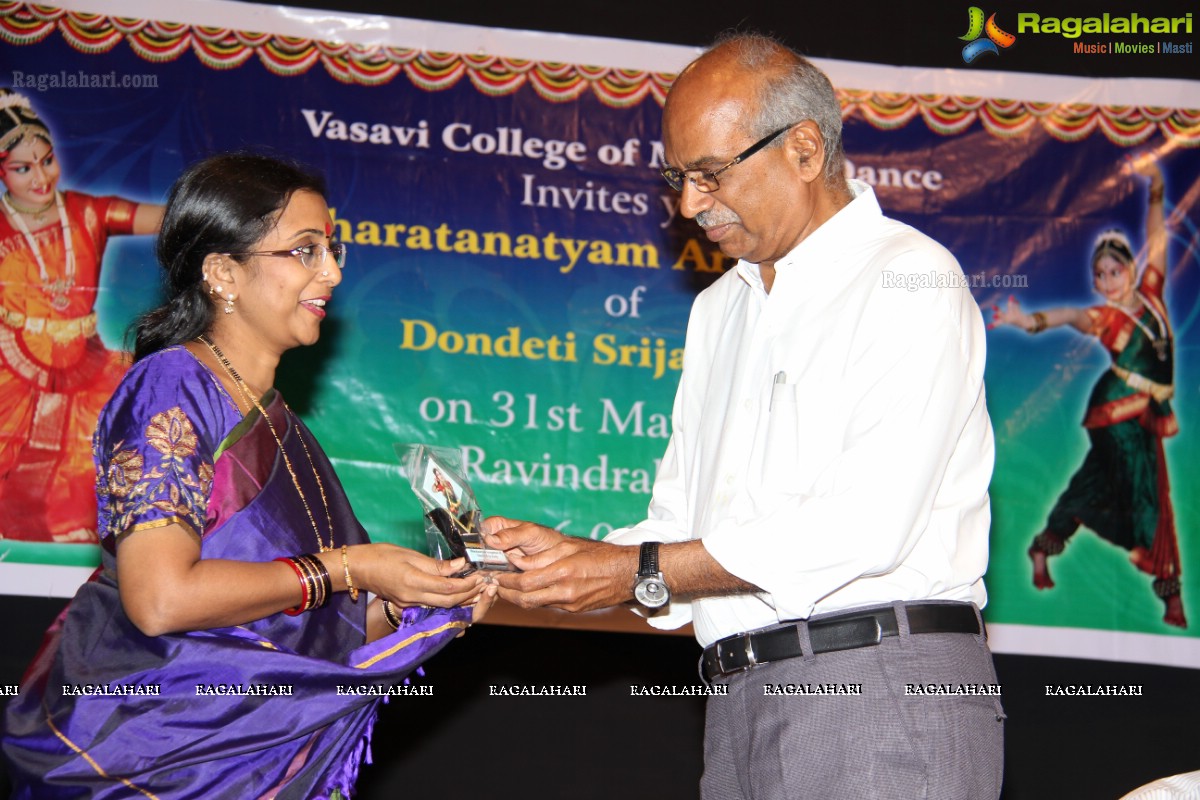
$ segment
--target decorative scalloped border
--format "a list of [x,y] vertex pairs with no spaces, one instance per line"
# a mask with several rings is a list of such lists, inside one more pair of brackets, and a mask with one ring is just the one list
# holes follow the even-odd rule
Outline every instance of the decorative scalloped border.
[[[136,54],[150,62],[178,60],[189,49],[210,69],[236,69],[255,54],[268,71],[281,76],[304,74],[319,62],[338,82],[382,86],[403,73],[415,86],[427,91],[438,91],[457,85],[465,76],[479,92],[494,96],[508,95],[527,85],[545,102],[571,102],[589,90],[605,105],[616,108],[633,107],[649,97],[662,106],[674,74],[483,56],[432,52],[406,48],[355,45],[211,27],[97,15],[24,2],[0,2],[0,40],[15,45],[36,44],[58,31],[72,48],[87,54],[106,53],[125,40]],[[844,120],[857,115],[873,126],[885,130],[901,128],[919,116],[932,131],[948,136],[964,133],[977,122],[998,139],[1019,136],[1037,124],[1060,141],[1079,141],[1099,129],[1112,143],[1128,147],[1139,145],[1157,133],[1180,146],[1200,146],[1200,109],[1044,103],[943,95],[907,94],[838,89]]]

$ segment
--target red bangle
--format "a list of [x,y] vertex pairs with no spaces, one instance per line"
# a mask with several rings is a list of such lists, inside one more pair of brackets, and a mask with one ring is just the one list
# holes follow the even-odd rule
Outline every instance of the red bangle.
[[302,591],[302,602],[297,606],[293,608],[285,609],[284,613],[292,616],[296,616],[304,612],[308,607],[310,598],[308,584],[299,566],[292,558],[286,557],[280,557],[273,560],[288,564],[295,573],[300,583]]

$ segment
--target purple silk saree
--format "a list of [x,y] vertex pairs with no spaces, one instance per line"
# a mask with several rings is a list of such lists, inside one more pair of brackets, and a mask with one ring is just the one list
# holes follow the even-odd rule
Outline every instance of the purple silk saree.
[[[243,419],[215,377],[183,348],[171,348],[143,359],[129,373],[102,414],[95,439],[102,565],[54,624],[6,714],[3,747],[18,798],[325,798],[337,791],[349,797],[383,691],[398,683],[463,629],[471,617],[468,609],[407,609],[399,632],[365,645],[366,597],[356,604],[338,592],[324,609],[293,617],[281,613],[240,626],[153,637],[144,636],[125,616],[118,593],[115,555],[118,537],[174,522],[200,537],[202,557],[258,561],[317,550],[316,535],[269,427],[257,412]],[[329,462],[304,426],[272,391],[262,399],[324,536],[328,537],[314,470],[322,477],[337,546],[367,542]]]

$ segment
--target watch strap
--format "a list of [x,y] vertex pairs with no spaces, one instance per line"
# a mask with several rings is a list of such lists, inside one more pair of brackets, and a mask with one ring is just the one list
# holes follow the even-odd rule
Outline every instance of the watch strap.
[[640,547],[639,569],[638,574],[639,578],[656,576],[660,573],[659,564],[659,550],[660,542],[643,542]]

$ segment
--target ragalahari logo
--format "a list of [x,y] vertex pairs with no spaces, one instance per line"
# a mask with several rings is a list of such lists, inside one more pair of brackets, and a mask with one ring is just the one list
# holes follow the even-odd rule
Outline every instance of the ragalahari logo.
[[[973,6],[968,9],[968,33],[958,38],[969,43],[963,48],[962,56],[965,63],[969,64],[985,53],[999,54],[999,48],[1008,48],[1016,41],[1016,37],[1000,28],[995,21],[995,13],[988,17],[985,24],[983,9]],[[981,38],[985,33],[987,38]]]

